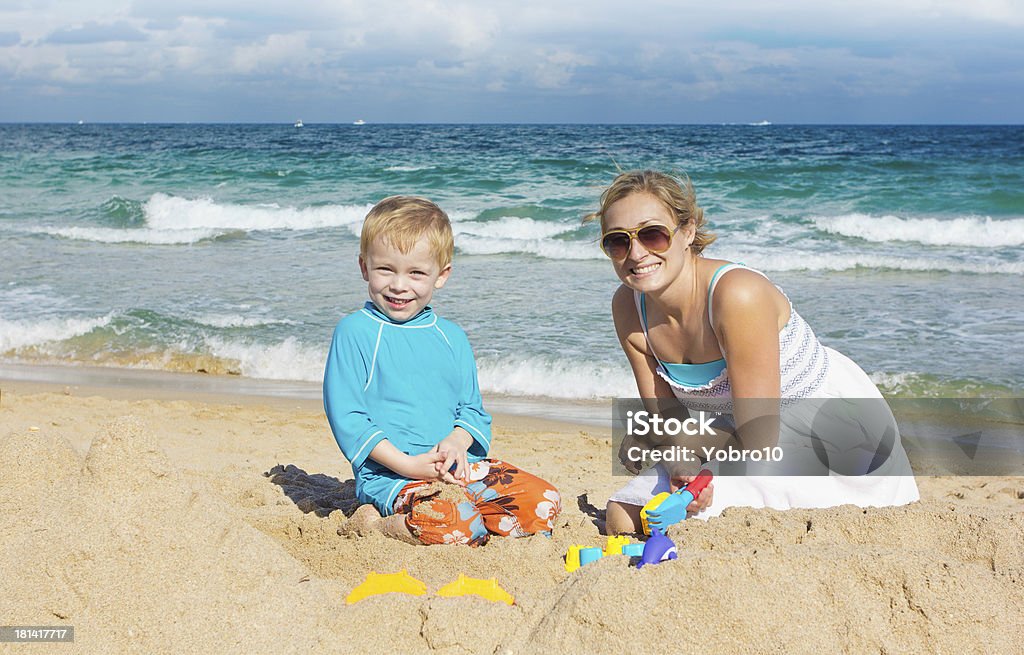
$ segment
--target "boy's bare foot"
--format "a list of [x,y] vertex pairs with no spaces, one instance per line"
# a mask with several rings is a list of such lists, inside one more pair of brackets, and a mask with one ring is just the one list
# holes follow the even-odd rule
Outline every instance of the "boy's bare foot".
[[405,522],[405,515],[397,514],[382,518],[375,507],[369,504],[364,504],[358,508],[354,514],[338,529],[338,534],[344,536],[366,536],[374,532],[379,532],[389,537],[411,544],[417,545],[421,542],[407,529]]
[[359,506],[352,516],[347,519],[338,530],[339,535],[365,536],[375,530],[374,524],[382,518],[374,506],[370,504],[364,504]]

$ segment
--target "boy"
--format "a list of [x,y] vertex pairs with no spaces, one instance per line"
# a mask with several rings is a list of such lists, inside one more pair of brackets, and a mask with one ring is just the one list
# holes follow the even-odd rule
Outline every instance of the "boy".
[[442,288],[450,275],[454,243],[449,218],[436,204],[421,198],[394,195],[381,201],[369,211],[361,231],[359,265],[371,298],[362,309],[342,319],[335,330],[324,374],[324,405],[335,439],[352,466],[358,500],[375,505],[377,513],[363,506],[353,518],[358,525],[368,523],[388,535],[413,543],[484,544],[490,535],[523,536],[539,532],[549,534],[560,507],[559,493],[548,483],[506,463],[486,458],[491,438],[490,417],[482,407],[474,356],[464,331],[435,314],[429,305],[434,290]]

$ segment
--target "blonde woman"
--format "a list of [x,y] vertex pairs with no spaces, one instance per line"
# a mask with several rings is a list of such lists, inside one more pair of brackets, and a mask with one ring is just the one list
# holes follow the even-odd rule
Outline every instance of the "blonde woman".
[[[779,416],[780,399],[872,399],[878,403],[864,418],[870,432],[886,435],[884,457],[871,463],[871,475],[842,475],[832,466],[822,475],[764,475],[720,476],[688,509],[712,517],[728,506],[787,508],[832,506],[847,503],[863,506],[898,505],[918,500],[918,492],[890,412],[874,384],[854,362],[838,352],[822,345],[785,295],[764,274],[736,263],[704,257],[703,251],[716,237],[709,232],[690,181],[650,170],[621,173],[601,196],[600,209],[585,219],[600,221],[602,246],[622,284],[613,296],[612,311],[619,342],[631,366],[640,397],[661,404],[673,397],[690,410],[726,408],[731,433],[723,429],[716,445],[740,448],[775,442],[793,447],[797,433],[808,433],[815,416]],[[608,533],[639,532],[639,509],[656,493],[677,489],[694,472],[678,465],[661,465],[637,477],[611,497],[607,510]],[[819,444],[805,440],[789,450],[797,458],[822,460]]]

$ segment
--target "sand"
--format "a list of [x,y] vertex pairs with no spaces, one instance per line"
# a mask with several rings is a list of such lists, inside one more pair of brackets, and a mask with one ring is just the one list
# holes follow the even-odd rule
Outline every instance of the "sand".
[[[0,382],[0,625],[74,625],[75,644],[0,644],[0,652],[175,653],[317,652],[322,653],[615,653],[1024,652],[1024,479],[920,477],[921,502],[902,508],[771,511],[734,508],[707,522],[689,520],[669,531],[680,547],[680,560],[637,570],[622,556],[603,559],[570,575],[561,560],[570,544],[602,545],[597,523],[608,495],[623,482],[610,476],[610,435],[600,428],[504,415],[495,416],[495,454],[557,484],[565,504],[553,538],[495,539],[482,548],[407,545],[378,534],[339,533],[357,507],[349,470],[315,401],[165,394],[150,399],[109,389]],[[347,606],[344,597],[372,571],[390,573],[404,569],[427,585],[427,596],[382,595]],[[459,575],[495,579],[516,598],[512,606],[471,597],[441,598],[433,593]]]

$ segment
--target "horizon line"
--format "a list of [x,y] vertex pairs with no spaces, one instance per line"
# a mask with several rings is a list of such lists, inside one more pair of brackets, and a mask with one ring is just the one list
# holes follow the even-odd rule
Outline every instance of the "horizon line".
[[[429,126],[433,125],[454,126],[661,126],[702,126],[787,127],[913,127],[918,126],[941,127],[1017,127],[1024,126],[1024,122],[1015,123],[1001,122],[804,122],[781,122],[767,121],[745,122],[637,122],[539,121],[508,122],[504,121],[436,122],[427,121],[367,122],[356,124],[352,122],[303,122],[303,129],[312,125],[361,127],[380,126]],[[1,125],[206,125],[294,126],[294,121],[153,121],[107,120],[89,121],[81,119],[65,121],[36,121],[0,120]]]

